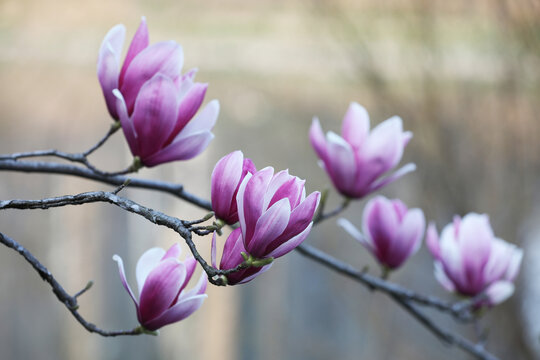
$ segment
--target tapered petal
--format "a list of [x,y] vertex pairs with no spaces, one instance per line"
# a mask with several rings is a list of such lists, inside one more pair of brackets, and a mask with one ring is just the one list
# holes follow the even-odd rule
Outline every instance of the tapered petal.
[[402,122],[401,118],[394,116],[375,127],[370,134],[363,148],[363,156],[368,159],[373,163],[379,164],[381,168],[376,171],[382,174],[398,164],[403,154],[402,127]]
[[369,133],[370,123],[368,113],[364,107],[355,102],[352,101],[343,120],[342,129],[342,135],[345,140],[346,141],[355,148],[360,148],[365,141]]
[[348,220],[344,218],[338,219],[337,224],[347,231],[353,238],[359,242],[364,246],[371,252],[374,254],[375,252],[374,246],[371,239],[365,236]]
[[327,150],[326,139],[320,124],[319,119],[315,117],[312,122],[309,132],[310,141],[313,147],[319,158],[325,162],[327,158]]
[[425,226],[425,218],[423,212],[419,209],[410,209],[405,215],[401,223],[389,248],[386,259],[386,265],[392,268],[396,268],[400,266],[412,255],[418,251],[424,234]]
[[514,246],[512,246],[513,249],[509,252],[510,254],[510,262],[505,276],[504,277],[506,280],[513,281],[517,275],[524,255],[523,250],[518,248]]
[[426,234],[426,244],[433,257],[438,260],[442,259],[441,258],[439,242],[439,239],[435,225],[432,221],[428,227]]
[[202,294],[184,299],[173,306],[164,311],[160,316],[147,322],[143,324],[147,329],[152,331],[160,328],[166,325],[183,320],[189,316],[198,309],[200,308],[203,302],[207,298],[207,294]]
[[416,170],[416,165],[413,163],[408,163],[396,171],[389,175],[383,178],[379,179],[375,181],[368,187],[367,191],[365,191],[363,186],[359,188],[355,188],[355,192],[360,193],[364,192],[365,194],[374,192],[391,183],[397,180],[408,173],[412,172]]
[[[275,198],[275,194],[286,182],[290,181],[293,177],[289,174],[288,170],[282,170],[277,173],[272,177],[264,194],[263,208],[266,209],[271,206],[271,201]],[[277,197],[276,201],[280,199]]]
[[136,266],[136,277],[139,291],[139,295],[143,288],[145,282],[147,278],[150,273],[160,262],[165,254],[165,250],[155,247],[157,248],[152,248],[146,251],[139,259]]
[[463,268],[470,290],[480,291],[483,287],[484,281],[483,274],[483,270],[490,256],[494,236],[487,216],[472,213],[467,215],[462,219],[459,231],[459,240],[461,255],[464,268]]
[[288,224],[286,228],[280,236],[270,243],[267,247],[267,251],[272,251],[284,242],[303,231],[312,221],[320,199],[320,192],[313,192],[300,204],[296,208],[292,210]]
[[265,193],[272,178],[274,171],[273,167],[266,167],[250,177],[246,176],[244,179],[245,187],[241,186],[237,194],[238,212],[241,224],[244,241],[246,249],[254,233],[257,222],[262,215],[264,210],[263,206]]
[[132,299],[137,309],[137,313],[139,313],[139,304],[126,279],[124,267],[122,258],[117,255],[113,255],[113,260],[117,262],[119,271],[119,273],[122,284]]
[[156,74],[153,78],[145,83],[141,88],[137,98],[132,116],[133,125],[137,132],[140,154],[134,154],[140,156],[144,163],[146,158],[156,153],[163,145],[174,127],[176,118],[178,105],[175,93],[175,87],[173,81],[169,78],[160,74]]
[[[181,100],[174,129],[172,133],[177,134],[182,130],[198,111],[204,99],[208,84],[197,83],[192,86],[187,94]],[[169,142],[172,142],[174,138],[174,135],[169,140]]]
[[199,133],[204,132],[208,132],[213,129],[219,114],[220,106],[218,100],[212,100],[196,115],[194,119],[189,122],[176,137],[173,142],[179,141],[181,139],[186,138]]
[[326,137],[327,141],[327,161],[325,165],[335,186],[343,193],[347,195],[353,190],[357,173],[357,166],[354,153],[352,147],[342,138],[333,132],[329,132]]
[[120,69],[120,57],[125,37],[126,28],[122,25],[116,25],[106,35],[101,45],[98,58],[97,69],[98,80],[99,80],[109,112],[114,119],[118,119],[116,108],[116,99],[112,92],[114,89],[118,88],[118,80]]
[[206,149],[214,137],[213,133],[207,132],[201,132],[179,140],[174,142],[152,155],[145,158],[143,163],[150,168],[159,164],[176,160],[188,160],[196,156]]
[[140,154],[138,142],[138,137],[134,126],[132,121],[127,112],[127,108],[125,104],[125,101],[122,95],[118,89],[114,89],[113,93],[116,98],[116,108],[124,134],[130,148],[131,154]]
[[399,225],[397,214],[393,210],[393,205],[389,200],[381,196],[379,196],[369,201],[365,208],[363,216],[363,230],[365,235],[371,238],[375,248],[376,255],[379,259],[384,261],[386,257]]
[[509,281],[499,281],[494,283],[487,288],[485,292],[489,300],[490,305],[495,305],[500,303],[508,299],[514,292],[514,284]]
[[456,288],[452,280],[449,279],[447,275],[441,262],[437,261],[435,261],[434,266],[434,274],[437,281],[448,291],[452,292],[456,290]]
[[124,80],[120,89],[126,101],[128,113],[132,112],[135,104],[135,100],[139,91],[145,82],[152,78],[155,74],[160,73],[167,77],[174,79],[179,75],[183,65],[183,54],[181,46],[172,41],[157,43],[147,47],[139,53],[131,62],[125,73]]
[[253,236],[251,239],[244,239],[244,244],[249,253],[258,258],[262,258],[267,254],[266,249],[269,244],[280,235],[281,235],[287,226],[290,217],[291,211],[289,200],[286,198],[278,201],[265,212],[260,217],[257,222]]
[[212,207],[218,218],[226,218],[223,220],[228,220],[231,208],[232,202],[235,201],[234,195],[240,183],[243,169],[243,153],[240,151],[234,151],[221,159],[215,166],[211,176],[211,193]]
[[140,321],[142,325],[146,326],[148,322],[161,315],[171,304],[176,297],[185,278],[186,274],[186,268],[176,259],[170,258],[160,262],[150,273],[147,277],[140,296]]
[[148,28],[146,22],[146,18],[142,16],[141,23],[134,36],[132,40],[122,67],[119,78],[118,82],[120,87],[122,86],[124,79],[126,71],[133,59],[138,54],[149,45],[149,39]]
[[291,251],[302,243],[306,239],[310,232],[312,227],[313,223],[310,223],[305,230],[283,243],[266,256],[269,257],[278,258],[286,254]]

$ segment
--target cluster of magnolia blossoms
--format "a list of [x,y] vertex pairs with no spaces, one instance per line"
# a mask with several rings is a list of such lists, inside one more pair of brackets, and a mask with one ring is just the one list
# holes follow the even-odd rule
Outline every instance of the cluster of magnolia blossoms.
[[[444,227],[440,241],[433,223],[428,228],[426,242],[435,259],[435,277],[446,290],[477,299],[474,305],[479,306],[485,305],[493,306],[507,299],[514,291],[513,281],[518,273],[523,254],[521,249],[494,236],[487,215],[470,213],[461,220],[457,215],[453,223]],[[401,118],[393,117],[381,123],[369,134],[369,113],[361,106],[352,102],[343,120],[341,137],[331,131],[324,136],[318,120],[314,118],[310,131],[311,144],[321,161],[321,165],[328,174],[337,190],[346,197],[359,199],[415,169],[415,164],[409,164],[384,178],[380,178],[398,164],[402,156],[404,148],[412,137],[411,132],[403,132]],[[337,223],[371,252],[383,268],[383,274],[399,267],[420,248],[425,229],[425,218],[421,209],[410,209],[398,199],[392,200],[379,196],[369,201],[365,207],[362,220],[362,232],[346,219],[339,219]]]
[[[289,174],[287,170],[274,173],[272,166],[257,171],[250,158],[245,160],[241,151],[236,151],[221,159],[216,165],[212,174],[212,189],[211,193],[212,205],[217,217],[231,224],[239,221],[240,227],[232,232],[226,240],[220,264],[222,270],[232,269],[246,260],[246,255],[256,265],[228,275],[228,284],[245,283],[269,269],[272,260],[286,254],[303,242],[308,235],[313,224],[312,220],[320,199],[320,192],[314,192],[306,197],[305,181]],[[212,262],[215,267],[216,239],[214,233],[212,256]]]
[[[153,166],[170,161],[190,159],[202,152],[213,138],[212,129],[219,113],[219,103],[214,99],[200,111],[208,85],[194,82],[195,69],[182,74],[183,58],[182,47],[173,41],[149,44],[147,24],[143,18],[120,67],[120,57],[126,29],[121,25],[114,26],[103,39],[98,60],[98,76],[110,115],[120,123],[132,154],[145,166]],[[218,161],[211,175],[211,201],[218,225],[238,225],[225,240],[219,267],[217,263],[217,233],[213,233],[211,263],[220,270],[241,269],[226,275],[228,285],[245,283],[268,270],[276,259],[293,250],[309,236],[320,199],[319,191],[306,195],[305,181],[289,174],[287,170],[276,172],[271,166],[260,170],[240,151],[234,151]],[[410,163],[389,174],[400,162],[405,148],[413,134],[403,130],[402,119],[393,116],[371,130],[368,112],[357,103],[351,103],[343,121],[341,136],[329,131],[325,136],[317,118],[313,120],[309,133],[311,144],[336,189],[347,199],[362,199],[416,168]],[[486,215],[470,214],[444,228],[440,240],[433,224],[428,229],[426,242],[435,259],[435,277],[446,289],[466,296],[479,297],[477,306],[497,304],[511,295],[522,257],[522,250],[494,237]],[[182,262],[178,259],[180,248],[176,243],[167,251],[154,247],[143,254],[135,267],[140,299],[135,296],[127,282],[121,257],[115,255],[123,285],[135,304],[138,319],[144,331],[154,331],[163,326],[183,319],[199,308],[206,297],[207,280],[204,273],[191,291],[184,291],[195,270],[197,262],[191,256]],[[386,273],[403,265],[421,246],[426,224],[422,209],[410,209],[399,199],[390,200],[378,195],[366,204],[362,219],[362,232],[346,219],[339,219],[339,224],[374,255]]]

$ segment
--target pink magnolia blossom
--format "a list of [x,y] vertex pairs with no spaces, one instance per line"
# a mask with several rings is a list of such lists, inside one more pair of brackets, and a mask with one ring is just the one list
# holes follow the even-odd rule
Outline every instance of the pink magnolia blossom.
[[253,174],[248,173],[241,184],[236,197],[241,231],[244,247],[250,255],[258,259],[267,258],[277,258],[286,254],[302,243],[309,233],[313,224],[312,220],[320,199],[320,192],[314,192],[306,197],[304,185],[305,181],[290,175],[286,169],[275,174],[273,167],[267,167]]
[[215,100],[211,101],[196,115],[202,104],[208,85],[194,82],[195,68],[182,76],[183,54],[182,47],[173,41],[161,42],[149,46],[148,31],[144,17],[132,41],[122,67],[120,67],[120,56],[125,35],[125,26],[117,25],[110,30],[103,41],[100,50],[98,64],[98,76],[109,112],[114,119],[119,119],[132,154],[139,157],[144,165],[153,166],[169,161],[190,159],[202,152],[213,138],[212,130],[219,112],[219,103]]
[[417,252],[421,244],[425,229],[425,218],[423,212],[419,208],[410,209],[401,201],[397,199],[391,200],[381,196],[378,196],[367,203],[363,213],[363,234],[353,225],[347,219],[340,219],[337,223],[341,226],[352,236],[364,246],[376,257],[380,264],[390,269],[394,269],[400,266],[411,256]]
[[[241,254],[242,252],[247,253],[247,251],[244,247],[241,229],[237,228],[230,234],[225,242],[221,259],[219,269],[224,270],[232,269],[244,262],[244,259]],[[273,263],[272,263],[259,267],[252,266],[242,270],[228,274],[227,276],[228,285],[242,284],[252,280],[257,276],[269,270]],[[216,234],[214,231],[212,242],[212,263],[213,267],[217,268],[216,255],[217,248],[216,243]]]
[[453,223],[447,225],[443,230],[439,239],[435,225],[431,223],[428,229],[426,239],[427,246],[435,259],[435,276],[441,285],[449,291],[472,297],[482,294],[487,295],[487,305],[495,305],[505,300],[512,295],[514,288],[513,281],[517,275],[524,252],[516,246],[494,236],[488,216],[471,213],[462,218],[456,216]]
[[217,218],[221,219],[228,224],[233,224],[239,221],[236,197],[239,188],[242,181],[248,173],[256,173],[256,168],[250,158],[244,158],[242,151],[234,151],[219,160],[214,169],[211,178],[211,196],[212,206]]
[[321,161],[321,165],[328,174],[337,190],[346,197],[353,198],[361,198],[368,194],[377,190],[415,169],[415,165],[410,163],[384,178],[380,177],[397,166],[402,157],[404,148],[412,137],[412,132],[403,132],[401,118],[395,116],[388,119],[377,126],[370,132],[370,123],[369,116],[365,108],[355,102],[351,103],[343,120],[342,131],[342,137],[331,131],[325,137],[318,119],[314,117],[310,130],[310,142]]
[[137,262],[136,271],[136,276],[139,292],[139,301],[135,296],[127,282],[122,259],[117,254],[112,257],[118,264],[120,276],[123,285],[131,297],[136,307],[138,320],[145,329],[152,331],[156,330],[166,325],[183,320],[199,308],[207,296],[205,292],[207,284],[207,278],[203,272],[195,288],[185,292],[185,287],[193,275],[197,262],[193,257],[189,257],[183,262],[178,260],[181,250],[178,244],[174,244],[167,252],[160,248],[152,248],[145,252]]

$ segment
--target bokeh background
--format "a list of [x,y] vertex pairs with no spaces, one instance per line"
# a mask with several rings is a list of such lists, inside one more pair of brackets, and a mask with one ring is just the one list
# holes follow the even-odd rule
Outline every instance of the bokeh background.
[[[321,190],[330,186],[309,144],[307,133],[313,116],[319,116],[324,129],[337,131],[350,100],[366,106],[374,125],[393,115],[401,115],[405,129],[415,132],[402,162],[416,162],[419,170],[381,191],[385,196],[402,198],[410,207],[420,207],[441,229],[455,214],[488,213],[497,236],[525,247],[526,254],[514,297],[489,313],[482,324],[489,329],[488,348],[503,359],[540,359],[540,263],[540,120],[540,3],[535,0],[389,0],[164,1],[0,0],[0,154],[51,148],[74,152],[86,149],[106,132],[110,123],[95,73],[97,53],[104,35],[114,24],[125,23],[130,40],[143,14],[147,17],[152,42],[174,39],[184,46],[186,68],[199,67],[198,80],[210,83],[207,99],[218,98],[222,106],[211,147],[196,159],[142,170],[137,176],[181,183],[190,191],[208,199],[212,166],[224,155],[239,148],[260,167],[271,165],[307,179],[308,191]],[[28,264],[12,251],[0,248],[0,358],[5,359],[409,359],[468,359],[459,349],[445,346],[382,294],[375,294],[295,253],[278,260],[271,271],[243,287],[211,288],[205,305],[189,319],[163,329],[160,336],[108,339],[87,333],[64,308]],[[119,280],[116,265],[111,259],[113,253],[123,256],[132,285],[137,258],[150,246],[167,247],[179,239],[171,232],[104,203],[43,211],[3,211],[0,215],[0,230],[29,248],[73,294],[93,279],[96,285],[80,299],[81,312],[91,321],[107,329],[128,329],[136,325],[135,311]],[[28,199],[111,188],[105,185],[69,177],[1,172],[0,199]],[[363,249],[331,221],[313,231],[308,242],[350,263],[377,272],[376,265]],[[433,279],[431,258],[424,248],[392,279],[415,290],[451,299]],[[185,219],[199,218],[205,212],[170,196],[130,188],[123,194],[148,206]],[[91,159],[106,171],[125,167],[132,159],[120,132]],[[474,338],[474,331],[432,311],[428,312],[444,326]],[[364,202],[355,202],[344,216],[359,225]],[[196,240],[203,254],[209,257],[209,237]],[[330,204],[338,205],[340,198],[331,191]]]

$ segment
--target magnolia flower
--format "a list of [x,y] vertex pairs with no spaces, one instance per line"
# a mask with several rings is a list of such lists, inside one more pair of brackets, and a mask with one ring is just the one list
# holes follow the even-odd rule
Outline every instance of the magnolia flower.
[[290,175],[286,169],[275,174],[273,167],[267,167],[253,174],[247,173],[241,184],[236,197],[241,231],[244,247],[250,255],[258,259],[265,258],[277,258],[286,254],[302,243],[309,233],[313,224],[312,220],[319,202],[320,192],[314,192],[306,197],[304,185],[305,181]]
[[148,32],[144,17],[132,41],[122,67],[120,67],[120,55],[125,35],[125,26],[117,25],[110,30],[103,41],[100,50],[98,64],[98,76],[109,112],[113,118],[119,120],[132,154],[139,157],[142,163],[147,166],[154,166],[161,163],[177,160],[187,160],[197,155],[205,149],[213,138],[211,131],[218,116],[219,104],[216,100],[212,101],[195,117],[205,97],[207,85],[194,82],[195,68],[182,76],[183,54],[182,47],[173,41],[161,42],[149,46]]
[[138,320],[145,329],[152,331],[156,330],[166,325],[183,320],[199,308],[207,296],[205,292],[208,280],[203,272],[196,286],[189,291],[185,291],[185,287],[193,275],[197,262],[192,256],[182,262],[178,260],[181,250],[178,244],[174,244],[167,252],[160,248],[152,248],[145,252],[138,261],[136,267],[136,276],[139,292],[139,301],[135,296],[126,280],[123,261],[117,254],[112,257],[118,264],[120,276],[123,285],[131,297],[136,307]]
[[382,196],[378,196],[367,203],[363,213],[363,234],[353,225],[347,219],[342,219],[338,220],[338,224],[344,228],[351,236],[357,240],[365,247],[376,257],[380,264],[389,269],[394,269],[400,266],[411,256],[417,252],[421,244],[425,228],[425,220],[423,212],[419,208],[408,209],[406,205],[398,199],[390,200]]
[[452,223],[447,225],[443,230],[439,239],[435,225],[431,223],[428,229],[426,239],[427,246],[435,259],[435,276],[439,282],[446,290],[473,297],[482,294],[486,294],[487,300],[478,304],[495,305],[505,300],[512,295],[514,288],[513,281],[517,275],[524,252],[516,246],[494,236],[488,216],[484,214],[469,213],[462,219],[457,215]]
[[[244,262],[241,252],[248,253],[244,247],[241,229],[237,228],[230,234],[225,242],[221,259],[219,269],[224,270],[232,269]],[[270,263],[263,266],[252,266],[242,270],[226,275],[228,285],[242,284],[252,280],[257,276],[269,270],[273,263]],[[216,234],[214,231],[212,242],[212,256],[211,258],[213,267],[217,269],[216,254],[217,249],[216,244]]]
[[234,151],[218,161],[212,173],[211,180],[211,194],[212,208],[215,213],[216,217],[224,221],[229,224],[233,224],[239,221],[237,208],[236,197],[239,188],[242,181],[248,173],[255,173],[256,169],[251,159],[244,158],[242,151]]
[[377,126],[370,132],[370,125],[369,116],[365,108],[354,102],[350,106],[343,120],[342,131],[342,137],[332,132],[328,132],[325,137],[318,119],[314,117],[310,130],[310,141],[321,162],[321,166],[325,169],[337,190],[346,197],[353,198],[360,198],[383,187],[415,169],[415,165],[410,163],[385,178],[380,178],[383,174],[396,167],[400,161],[405,147],[412,136],[412,132],[403,132],[401,118],[395,116],[386,120]]

